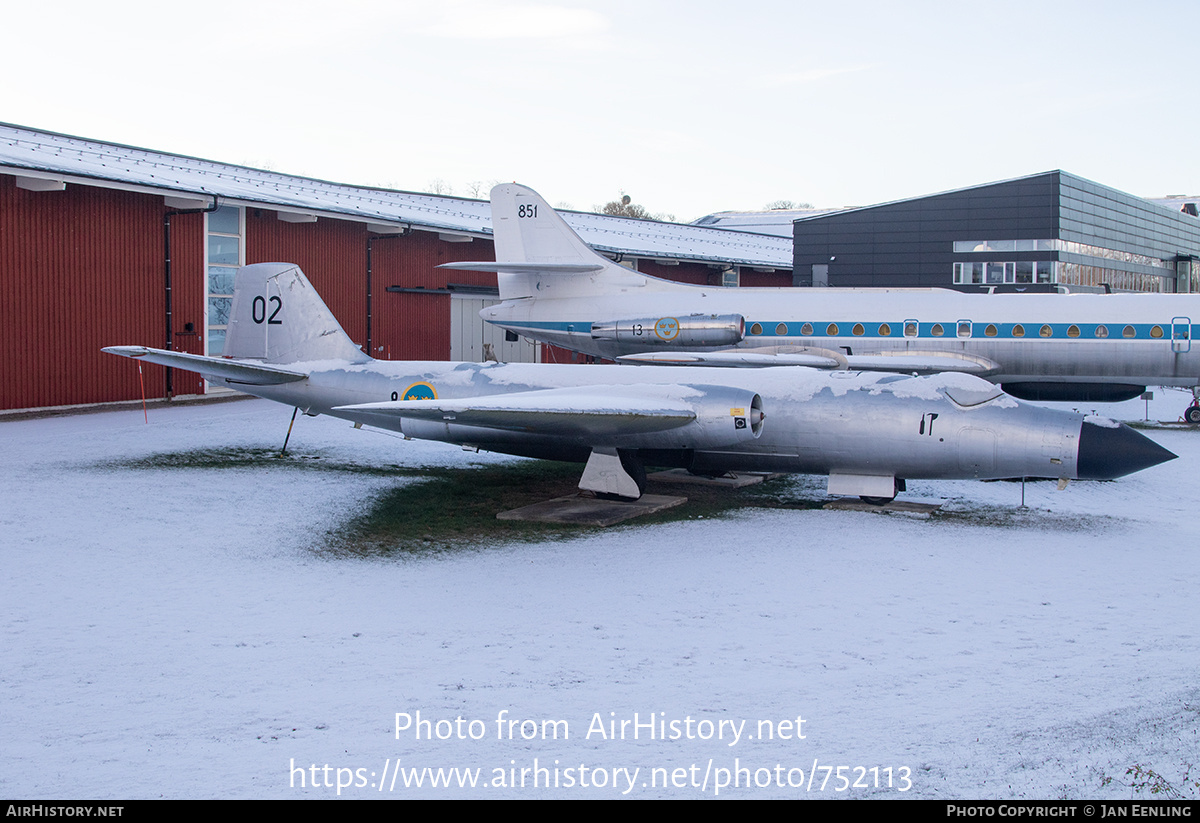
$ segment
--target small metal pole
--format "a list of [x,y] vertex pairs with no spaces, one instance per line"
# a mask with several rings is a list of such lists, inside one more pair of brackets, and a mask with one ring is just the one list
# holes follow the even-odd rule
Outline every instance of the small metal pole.
[[298,412],[298,407],[295,406],[284,444],[279,456],[281,457],[285,456],[287,447],[295,420]]
[[139,360],[137,364],[139,376],[139,381],[141,389],[144,417],[145,423],[148,424],[148,414],[146,408],[146,399],[142,366],[141,362]]
[[1021,508],[1025,508],[1025,484],[1026,478],[1023,476],[1021,480]]

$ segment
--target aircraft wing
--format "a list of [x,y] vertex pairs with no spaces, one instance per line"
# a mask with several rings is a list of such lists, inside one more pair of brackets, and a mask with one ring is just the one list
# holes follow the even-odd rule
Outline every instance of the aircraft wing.
[[883,371],[903,373],[929,373],[958,372],[981,376],[997,372],[1000,365],[986,358],[963,353],[943,352],[882,352],[865,355],[850,355],[828,349],[797,347],[761,347],[755,348],[683,353],[655,352],[621,356],[615,359],[622,363],[661,365],[688,365],[751,368],[792,365],[824,369],[837,369],[861,371]]
[[397,417],[549,435],[589,437],[639,434],[663,431],[689,424],[698,417],[692,403],[686,402],[687,386],[646,386],[597,385],[592,386],[519,392],[468,398],[379,402],[336,407],[335,411],[358,411],[388,414]]
[[229,382],[250,385],[275,385],[299,381],[307,378],[309,374],[268,365],[210,357],[138,346],[117,346],[102,348],[103,352],[221,378]]
[[619,356],[615,359],[622,363],[649,365],[692,366],[712,366],[742,368],[756,368],[788,365],[803,366],[821,369],[846,368],[846,357],[835,352],[822,350],[770,354],[758,353],[753,349],[706,352],[656,352]]

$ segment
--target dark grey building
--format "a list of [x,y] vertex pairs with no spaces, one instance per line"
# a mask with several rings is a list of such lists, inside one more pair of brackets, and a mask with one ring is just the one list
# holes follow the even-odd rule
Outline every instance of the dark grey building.
[[1200,292],[1200,224],[1194,204],[1184,204],[1182,212],[1057,170],[1031,176],[922,197],[831,213],[796,221],[794,225],[794,281],[801,286],[864,287],[943,287],[969,291],[1052,291],[1062,286],[1074,291]]

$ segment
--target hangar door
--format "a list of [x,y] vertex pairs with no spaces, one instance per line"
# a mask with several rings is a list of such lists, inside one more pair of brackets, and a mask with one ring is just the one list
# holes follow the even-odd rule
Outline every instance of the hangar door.
[[485,322],[478,314],[484,307],[498,304],[499,300],[482,298],[475,295],[463,295],[451,294],[451,343],[450,360],[455,361],[480,362],[484,360],[484,344],[491,344],[500,362],[537,362],[537,345],[525,339],[521,339],[516,342],[506,342],[504,329]]

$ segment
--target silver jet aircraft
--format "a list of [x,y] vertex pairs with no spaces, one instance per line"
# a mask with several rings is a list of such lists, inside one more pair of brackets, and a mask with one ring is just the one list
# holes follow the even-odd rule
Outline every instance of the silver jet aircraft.
[[[727,288],[683,284],[639,274],[592,251],[535,191],[517,184],[502,184],[491,191],[496,262],[448,263],[443,268],[498,272],[501,303],[482,310],[481,317],[514,333],[588,354],[633,362],[745,367],[796,364],[820,368],[928,373],[954,371],[978,375],[1022,399],[1108,402],[1134,398],[1148,386],[1178,386],[1196,390],[1200,383],[1200,347],[1191,345],[1200,328],[1200,294],[966,294],[947,289]],[[1186,412],[1189,422],[1200,423],[1200,404],[1194,402]]]
[[829,474],[829,492],[890,500],[909,478],[1000,478],[1109,479],[1176,457],[1139,433],[1110,420],[1036,407],[1013,399],[983,379],[963,374],[911,376],[789,367],[748,370],[623,366],[377,361],[362,352],[349,338],[299,268],[286,262],[249,265],[237,273],[224,357],[209,357],[136,346],[106,347],[106,352],[200,373],[210,381],[295,407],[311,415],[326,414],[424,439],[453,443],[501,453],[586,463],[580,488],[621,498],[639,498],[645,486],[645,466],[681,467],[700,473],[770,471]]

